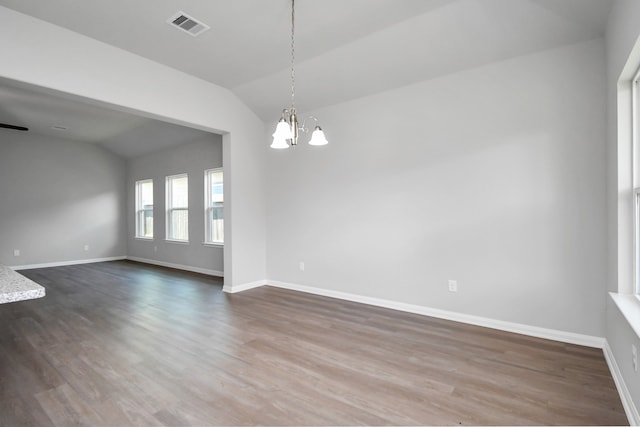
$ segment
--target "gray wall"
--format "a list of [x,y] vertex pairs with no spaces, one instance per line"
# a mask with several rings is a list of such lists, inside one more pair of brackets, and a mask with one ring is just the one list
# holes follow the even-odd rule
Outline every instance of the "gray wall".
[[[91,144],[43,137],[30,133],[0,130],[0,263],[13,266],[126,256],[125,177],[125,161],[115,155]],[[13,249],[20,249],[21,255],[14,258]],[[85,245],[89,245],[89,251],[84,250]]]
[[[632,205],[631,146],[628,131],[631,121],[618,132],[618,119],[625,120],[624,115],[618,116],[618,81],[640,36],[640,3],[636,0],[619,0],[614,3],[609,19],[606,36],[607,48],[607,95],[608,117],[607,139],[608,227],[608,290],[628,295],[633,292],[633,224]],[[612,300],[609,299],[607,309],[607,329],[606,336],[624,381],[637,408],[640,404],[640,377],[631,367],[631,344],[640,349],[640,338],[634,330],[640,325],[631,325]],[[634,73],[635,64],[640,64],[637,48],[635,52],[636,57],[631,59],[629,72]],[[629,99],[621,99],[620,111],[628,111]],[[640,304],[635,300],[636,313],[640,313]]]
[[[605,334],[605,287],[606,265],[604,46],[601,39],[497,63],[311,112],[320,119],[330,143],[327,147],[302,146],[294,151],[269,151],[267,273],[270,280],[383,299],[546,328],[601,337]],[[458,280],[458,293],[448,292],[448,279]],[[305,272],[299,270],[299,261],[305,261]]]
[[[201,269],[211,273],[221,274],[224,270],[223,246],[215,247],[204,245],[204,170],[222,167],[222,139],[220,135],[211,134],[207,139],[181,145],[175,148],[160,151],[127,161],[127,184],[128,256],[136,258],[145,259],[167,264],[171,264]],[[169,242],[165,240],[165,176],[186,173],[189,177],[189,243]],[[150,241],[135,238],[135,180],[154,179],[154,239]]]

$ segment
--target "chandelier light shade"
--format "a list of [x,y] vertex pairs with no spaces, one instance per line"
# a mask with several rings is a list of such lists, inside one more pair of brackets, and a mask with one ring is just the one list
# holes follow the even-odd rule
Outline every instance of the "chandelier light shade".
[[270,147],[276,149],[284,149],[289,147],[287,140],[293,138],[290,125],[289,125],[284,116],[279,120],[276,129],[272,136],[273,136],[273,141]]
[[275,132],[273,134],[273,140],[270,147],[276,149],[284,149],[297,146],[299,133],[308,133],[309,129],[305,126],[307,118],[315,121],[316,125],[309,142],[310,145],[319,146],[329,144],[322,129],[318,124],[318,119],[312,115],[304,119],[302,125],[299,125],[295,107],[295,6],[295,0],[291,0],[291,107],[283,110],[281,117],[277,124]]
[[313,131],[311,139],[309,142],[310,146],[311,145],[319,146],[328,144],[328,142],[322,129],[320,126],[316,126],[314,131]]
[[274,136],[273,141],[270,147],[276,149],[284,149],[289,148],[289,146],[287,142],[287,139]]
[[274,138],[281,139],[291,139],[293,136],[289,123],[283,118],[278,122],[277,127],[275,132],[273,135]]

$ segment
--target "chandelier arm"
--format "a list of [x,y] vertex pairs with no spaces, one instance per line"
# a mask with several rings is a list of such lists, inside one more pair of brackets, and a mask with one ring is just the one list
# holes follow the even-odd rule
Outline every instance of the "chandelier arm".
[[306,127],[306,121],[309,119],[311,119],[315,121],[315,125],[317,126],[319,125],[319,121],[315,116],[311,115],[309,115],[303,119],[302,126],[301,124],[300,130],[306,133],[310,132],[309,131],[309,128]]

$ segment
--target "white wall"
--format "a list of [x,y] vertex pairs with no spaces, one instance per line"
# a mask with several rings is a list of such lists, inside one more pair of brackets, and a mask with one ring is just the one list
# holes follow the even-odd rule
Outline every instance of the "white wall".
[[[628,131],[630,124],[629,118],[630,96],[628,88],[625,84],[618,88],[619,79],[629,80],[640,62],[640,52],[636,47],[640,33],[640,3],[636,0],[617,0],[614,4],[609,19],[606,36],[607,66],[607,99],[608,113],[607,136],[607,166],[608,250],[609,254],[607,282],[609,291],[628,294],[633,292],[632,186],[631,163],[631,143]],[[606,337],[623,378],[636,408],[640,405],[640,376],[631,369],[631,344],[640,349],[640,339],[616,305],[610,300],[607,307],[607,328]],[[619,121],[621,126],[620,135],[618,131]]]
[[[606,256],[604,54],[602,39],[497,63],[315,111],[331,143],[324,147],[302,146],[294,151],[269,152],[268,276],[270,280],[396,301],[511,322],[600,337],[604,335]],[[448,293],[447,279],[458,280],[459,293]],[[298,262],[305,261],[305,272],[299,271]]]
[[[0,263],[12,266],[19,266],[126,256],[125,186],[125,162],[117,156],[95,145],[40,136],[30,133],[5,130],[0,131]],[[20,249],[20,257],[14,257],[13,249]],[[88,251],[83,250],[85,245],[89,246]]]
[[[204,245],[204,170],[222,167],[222,136],[211,134],[203,140],[184,144],[174,148],[159,151],[127,161],[127,182],[128,256],[142,259],[194,268],[198,271],[221,275],[223,271],[223,247]],[[180,174],[187,173],[189,180],[189,243],[170,242],[166,240],[165,219],[165,176]],[[135,239],[135,181],[153,178],[154,190],[154,240]]]
[[7,60],[0,61],[0,78],[5,78],[92,100],[101,105],[109,105],[118,109],[204,130],[222,132],[225,173],[225,236],[227,240],[224,250],[225,287],[232,287],[264,280],[266,269],[265,244],[265,199],[263,187],[264,161],[268,144],[264,137],[264,124],[228,90],[138,56],[6,8],[0,6],[0,49]]
[[618,116],[618,109],[630,108],[630,98],[624,99],[628,94],[621,93],[620,106],[618,104],[618,83],[640,34],[636,19],[640,16],[640,3],[632,0],[619,0],[614,3],[609,19],[606,38],[607,64],[607,95],[608,117],[607,135],[608,179],[608,219],[610,264],[608,281],[610,291],[632,292],[632,221],[631,194],[632,188],[631,165],[631,143],[629,135],[624,135],[624,130],[632,125],[622,126],[623,135],[618,140],[618,120],[628,120],[625,115]]

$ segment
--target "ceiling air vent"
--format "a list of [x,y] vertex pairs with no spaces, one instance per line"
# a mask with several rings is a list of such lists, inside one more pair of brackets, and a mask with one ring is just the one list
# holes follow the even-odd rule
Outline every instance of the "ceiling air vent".
[[186,32],[194,37],[199,35],[204,32],[210,28],[209,26],[203,23],[180,11],[175,14],[166,21],[169,24]]

